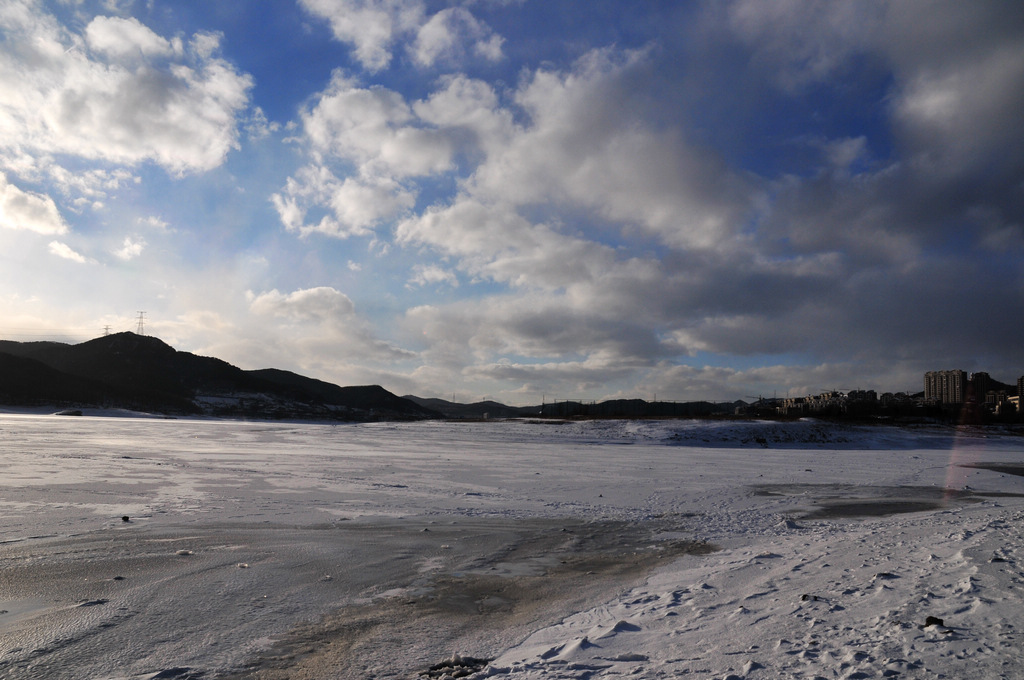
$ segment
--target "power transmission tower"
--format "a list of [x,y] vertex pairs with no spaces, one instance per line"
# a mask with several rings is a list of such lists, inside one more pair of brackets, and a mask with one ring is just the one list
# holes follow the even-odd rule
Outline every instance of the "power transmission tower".
[[105,325],[104,328],[104,334],[103,332],[104,337],[109,336],[111,327],[110,325]]
[[146,312],[144,311],[139,311],[138,314],[139,314],[137,324],[137,331],[136,331],[138,335],[145,335],[144,326],[144,319]]

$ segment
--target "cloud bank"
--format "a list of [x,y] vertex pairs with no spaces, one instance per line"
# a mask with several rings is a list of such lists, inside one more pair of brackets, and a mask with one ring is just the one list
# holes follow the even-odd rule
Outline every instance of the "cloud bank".
[[[12,1],[0,15],[7,41],[0,55],[0,237],[50,239],[49,255],[138,273],[160,254],[175,253],[152,286],[177,317],[175,336],[248,365],[282,365],[341,382],[370,381],[431,396],[463,392],[521,403],[541,396],[739,399],[760,393],[843,388],[916,389],[924,371],[955,366],[1013,380],[1024,371],[1017,349],[1024,303],[1024,148],[1016,141],[1024,100],[1024,11],[1000,2],[793,3],[786,0],[747,0],[674,6],[598,2],[587,12],[558,15],[527,3],[301,0],[283,12],[326,57],[282,122],[262,113],[280,75],[257,58],[245,63],[237,25],[172,31],[127,12],[81,13],[71,22],[42,2]],[[157,215],[162,228],[140,233],[90,226],[103,242],[89,238],[88,215],[111,216],[116,206],[135,230]],[[161,183],[187,199],[146,204],[155,170]],[[179,209],[190,201],[207,207],[212,227],[193,226],[206,215]]]

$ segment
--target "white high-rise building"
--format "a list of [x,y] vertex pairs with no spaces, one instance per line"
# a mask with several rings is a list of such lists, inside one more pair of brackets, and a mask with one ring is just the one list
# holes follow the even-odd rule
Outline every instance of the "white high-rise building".
[[926,401],[935,401],[941,403],[963,403],[967,384],[967,373],[962,370],[948,370],[944,371],[930,371],[925,374],[924,381],[924,397]]

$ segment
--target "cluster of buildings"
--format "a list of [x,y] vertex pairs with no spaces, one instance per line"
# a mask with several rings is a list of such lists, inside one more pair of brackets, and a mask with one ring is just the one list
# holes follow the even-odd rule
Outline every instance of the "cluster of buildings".
[[944,371],[930,371],[925,374],[923,399],[926,404],[941,405],[984,404],[987,409],[996,413],[1020,413],[1020,397],[1024,389],[1024,376],[1018,377],[1015,394],[1012,388],[991,378],[987,372],[968,373],[962,370],[946,370]]
[[777,400],[773,407],[779,414],[788,416],[817,415],[844,413],[866,414],[879,410],[913,406],[915,402],[914,397],[903,392],[892,393],[888,392],[879,395],[873,390],[854,390],[845,392],[836,390],[803,397],[790,397]]
[[882,413],[895,413],[968,414],[972,420],[983,420],[989,416],[1009,416],[1020,413],[1020,395],[1024,394],[1024,375],[1017,380],[1016,390],[994,379],[986,372],[968,373],[962,370],[928,371],[924,377],[923,393],[887,392],[880,395],[873,390],[829,391],[816,395],[761,400],[747,408],[746,412],[792,416],[872,415]]

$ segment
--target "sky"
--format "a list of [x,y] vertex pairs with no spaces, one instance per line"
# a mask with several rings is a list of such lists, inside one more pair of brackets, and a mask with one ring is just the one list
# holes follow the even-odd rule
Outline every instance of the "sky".
[[78,343],[112,332],[141,330],[181,350],[222,359],[244,369],[281,368],[343,385],[379,384],[397,394],[529,404],[558,399],[734,400],[838,390],[920,391],[927,370],[985,371],[1007,383],[1024,374],[1024,3],[978,0],[807,1],[511,0],[0,0],[0,338]]

